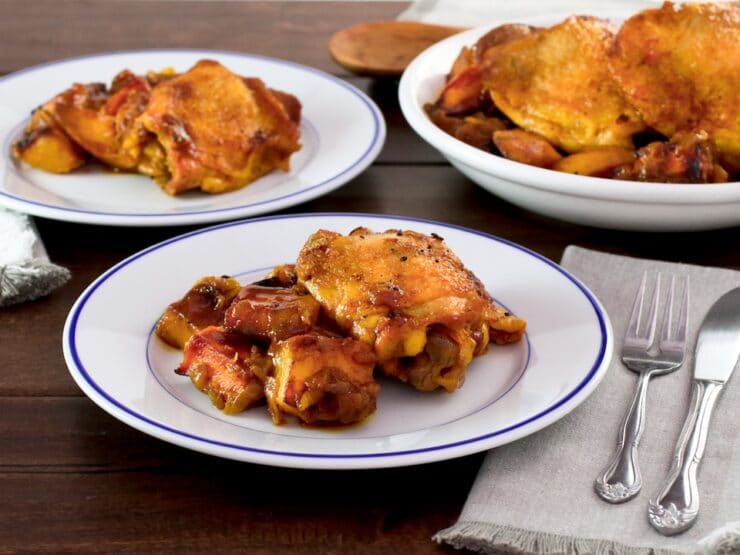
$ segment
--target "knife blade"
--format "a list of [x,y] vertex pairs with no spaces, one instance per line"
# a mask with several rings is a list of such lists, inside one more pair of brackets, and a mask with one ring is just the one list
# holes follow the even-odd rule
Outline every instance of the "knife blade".
[[740,287],[728,292],[718,299],[710,309],[700,329],[697,341],[694,374],[690,407],[675,449],[673,461],[664,486],[659,489],[657,495],[649,502],[648,517],[652,526],[663,535],[674,535],[689,529],[696,520],[699,510],[699,496],[697,474],[707,439],[711,414],[720,391],[732,374],[740,355]]
[[705,319],[698,336],[695,361],[694,378],[702,380],[712,380],[724,383],[728,380],[736,364],[740,350],[740,288],[736,288],[722,296],[711,308]]

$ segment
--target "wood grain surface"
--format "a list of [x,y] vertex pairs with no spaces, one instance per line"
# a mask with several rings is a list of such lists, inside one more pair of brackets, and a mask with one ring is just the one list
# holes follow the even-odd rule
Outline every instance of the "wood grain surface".
[[[84,396],[69,376],[62,356],[61,329],[72,303],[86,286],[108,267],[145,247],[194,228],[120,228],[83,225],[35,219],[52,260],[72,270],[72,282],[44,299],[0,310],[0,553],[68,552],[317,554],[352,553],[452,553],[430,541],[433,533],[456,520],[481,462],[483,454],[417,467],[366,471],[300,471],[239,463],[188,451],[142,434],[107,415]],[[333,193],[282,213],[330,211],[375,212],[441,220],[492,233],[524,245],[557,262],[568,244],[576,244],[609,252],[740,269],[740,228],[713,232],[671,234],[606,231],[563,223],[519,209],[477,187],[446,163],[405,124],[396,100],[397,82],[353,77],[330,61],[325,42],[334,30],[361,21],[393,18],[405,3],[159,1],[6,0],[0,2],[0,73],[59,58],[109,50],[158,47],[198,47],[253,52],[309,64],[341,76],[369,94],[382,109],[388,126],[388,138],[380,157],[367,171]]]

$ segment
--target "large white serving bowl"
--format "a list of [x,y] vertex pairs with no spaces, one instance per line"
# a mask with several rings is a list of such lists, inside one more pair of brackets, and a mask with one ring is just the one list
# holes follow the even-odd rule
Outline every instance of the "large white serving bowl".
[[413,129],[427,142],[441,152],[456,168],[481,187],[514,204],[538,213],[570,222],[605,228],[652,231],[686,231],[722,228],[740,225],[740,182],[717,184],[662,184],[615,180],[574,175],[540,168],[509,160],[468,145],[441,130],[429,119],[423,109],[424,104],[435,101],[443,86],[445,77],[461,48],[474,43],[478,37],[490,29],[491,25],[452,36],[430,47],[413,60],[402,76],[399,88],[399,98],[402,112]]

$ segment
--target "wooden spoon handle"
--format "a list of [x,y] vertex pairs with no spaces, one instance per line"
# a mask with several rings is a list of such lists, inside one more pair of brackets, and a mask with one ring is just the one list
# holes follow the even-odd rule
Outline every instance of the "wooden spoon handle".
[[464,28],[441,26],[409,21],[377,21],[357,24],[337,31],[329,38],[328,49],[333,59],[340,65],[352,72],[360,75],[379,76],[399,76],[414,57],[431,45],[447,37],[465,30]]

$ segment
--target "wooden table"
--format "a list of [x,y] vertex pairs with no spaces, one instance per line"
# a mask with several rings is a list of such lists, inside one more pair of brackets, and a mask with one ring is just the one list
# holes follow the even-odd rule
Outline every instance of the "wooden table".
[[[72,282],[46,298],[0,311],[0,552],[134,552],[355,553],[420,553],[453,551],[430,542],[431,534],[456,520],[482,459],[482,454],[410,468],[343,472],[287,470],[224,460],[179,448],[138,432],[107,415],[84,396],[69,376],[62,356],[61,337],[63,322],[74,300],[91,281],[110,266],[138,250],[192,228],[113,228],[35,219],[52,260],[72,270]],[[397,82],[351,77],[332,62],[324,47],[333,30],[356,22],[394,17],[406,3],[217,2],[4,0],[0,4],[0,73],[55,59],[99,51],[156,47],[187,47],[237,50],[284,58],[333,72],[368,93],[382,109],[389,129],[386,145],[374,165],[341,189],[284,213],[315,211],[363,211],[429,218],[475,228],[515,241],[557,261],[568,243],[610,252],[734,268],[740,268],[740,228],[706,233],[654,234],[605,231],[563,223],[524,211],[487,193],[463,177],[411,131],[397,108]]]

